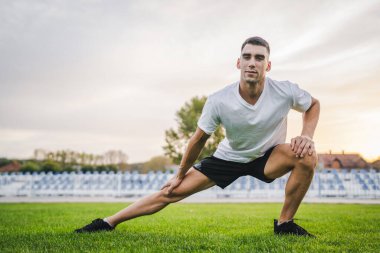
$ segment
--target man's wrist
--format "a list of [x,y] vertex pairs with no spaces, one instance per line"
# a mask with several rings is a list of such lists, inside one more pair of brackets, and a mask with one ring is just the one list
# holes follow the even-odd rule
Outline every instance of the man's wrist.
[[301,134],[301,137],[305,137],[310,140],[314,140],[313,139],[311,135],[304,134]]
[[185,176],[186,172],[182,172],[182,169],[180,169],[176,175],[177,178],[179,179],[183,179]]

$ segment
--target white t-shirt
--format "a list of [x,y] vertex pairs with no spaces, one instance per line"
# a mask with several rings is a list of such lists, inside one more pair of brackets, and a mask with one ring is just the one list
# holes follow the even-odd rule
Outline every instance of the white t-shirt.
[[248,104],[241,96],[239,92],[239,82],[234,83],[214,93],[208,97],[197,125],[205,132],[210,135],[214,132],[220,123],[225,129],[227,135],[218,146],[214,156],[224,160],[246,163],[264,155],[267,150],[274,146],[285,142],[287,127],[287,116],[290,109],[294,109],[300,112],[304,112],[308,110],[311,104],[311,97],[309,93],[299,88],[297,84],[292,83],[288,81],[276,81],[266,77],[265,83],[263,91],[255,105]]

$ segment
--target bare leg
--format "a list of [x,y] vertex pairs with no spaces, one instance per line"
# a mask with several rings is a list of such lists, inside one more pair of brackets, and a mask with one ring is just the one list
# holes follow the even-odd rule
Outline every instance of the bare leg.
[[166,188],[155,193],[151,195],[145,197],[135,202],[126,208],[107,218],[107,220],[113,227],[120,223],[127,220],[135,218],[140,216],[152,214],[161,210],[165,207],[170,204],[181,200],[193,194],[211,187],[215,185],[215,183],[203,174],[192,167],[187,173],[180,185],[169,195]]
[[280,215],[279,222],[287,221],[293,218],[297,211],[301,202],[305,195],[309,187],[313,177],[317,159],[315,153],[311,156],[307,154],[304,158],[296,158],[295,155],[291,149],[289,144],[281,144],[274,149],[265,167],[264,172],[265,175],[270,178],[278,178],[290,171],[291,171],[285,190],[285,201]]

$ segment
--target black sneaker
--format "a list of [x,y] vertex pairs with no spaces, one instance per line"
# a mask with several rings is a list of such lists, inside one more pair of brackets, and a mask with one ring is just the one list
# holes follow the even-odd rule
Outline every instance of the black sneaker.
[[73,232],[80,233],[88,233],[102,231],[111,231],[115,228],[111,226],[106,222],[102,219],[99,218],[94,220],[89,224],[79,229],[77,229]]
[[279,225],[276,224],[278,224],[278,220],[276,218],[274,221],[274,233],[280,235],[289,235],[289,234],[293,235],[302,236],[306,236],[314,238],[316,238],[317,237],[307,232],[305,229],[298,225],[292,220],[283,223]]

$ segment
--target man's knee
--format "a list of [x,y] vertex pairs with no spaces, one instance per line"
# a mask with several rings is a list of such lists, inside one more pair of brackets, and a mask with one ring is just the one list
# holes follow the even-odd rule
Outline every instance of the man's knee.
[[174,190],[170,193],[168,193],[168,189],[166,187],[158,192],[158,196],[163,203],[168,204],[176,202],[181,200],[186,197],[184,196],[177,191],[179,190],[173,189]]
[[311,155],[307,154],[302,158],[296,158],[298,159],[297,162],[301,168],[308,171],[312,171],[313,172],[316,167],[318,158],[317,159],[317,155],[314,153]]
[[292,150],[290,146],[290,144],[284,144],[280,145],[276,148],[277,152],[281,154],[288,162],[294,166],[297,165],[305,169],[310,170],[314,170],[317,164],[317,160],[318,160],[317,156],[314,152],[312,155],[307,154],[302,158],[296,157],[296,154]]

